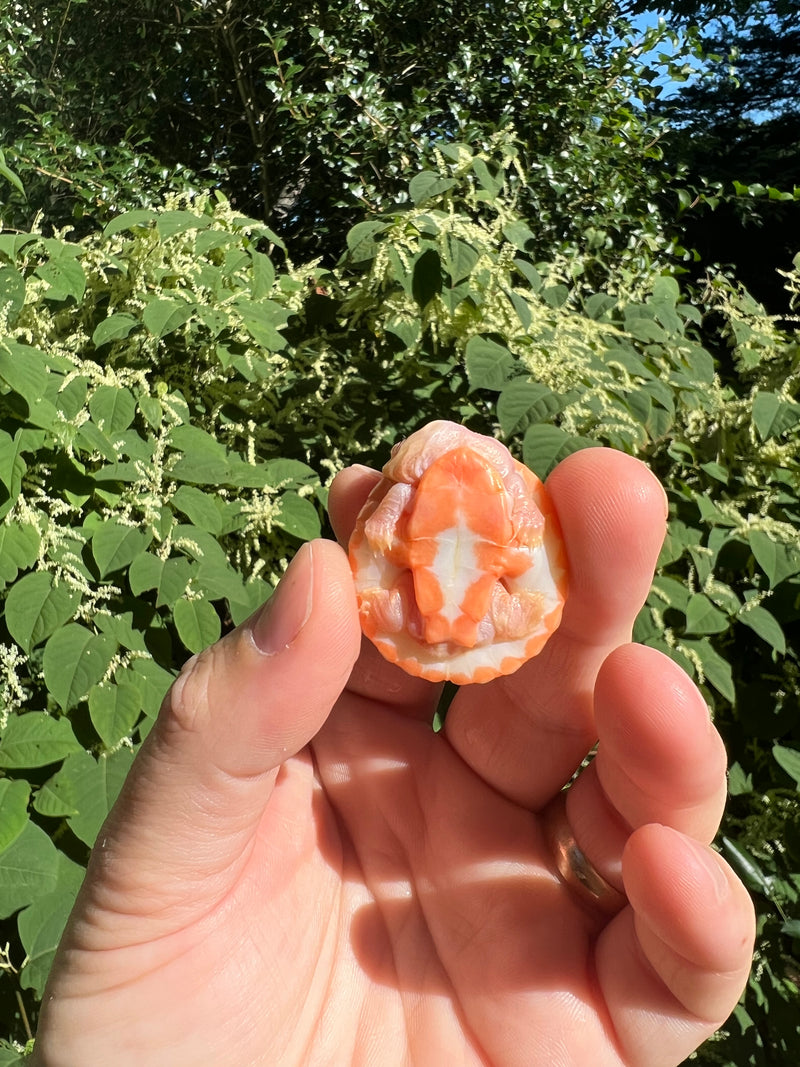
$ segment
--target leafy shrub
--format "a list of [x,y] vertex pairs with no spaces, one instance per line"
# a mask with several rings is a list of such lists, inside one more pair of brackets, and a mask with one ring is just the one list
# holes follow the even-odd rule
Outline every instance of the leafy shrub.
[[352,460],[382,463],[392,442],[431,417],[454,418],[484,432],[497,432],[542,476],[572,450],[603,443],[645,458],[665,484],[671,505],[669,536],[635,637],[674,656],[699,683],[730,749],[732,799],[720,846],[759,897],[760,952],[750,988],[727,1031],[699,1054],[705,1063],[761,1064],[797,1050],[796,992],[800,842],[797,830],[800,741],[796,712],[798,663],[791,637],[798,618],[798,345],[734,284],[718,277],[690,301],[669,275],[642,276],[595,294],[575,284],[569,262],[533,263],[531,225],[517,210],[520,169],[454,144],[410,183],[409,205],[354,227],[338,267],[292,266],[272,231],[208,197],[169,201],[163,209],[130,211],[79,242],[29,233],[0,235],[0,658],[0,806],[0,911],[9,948],[0,987],[22,991],[31,1017],[90,846],[179,665],[266,598],[296,546],[321,529],[326,485],[335,469]]
[[499,135],[514,140],[529,168],[521,194],[535,225],[539,255],[568,249],[578,267],[598,279],[614,267],[636,270],[670,253],[674,243],[665,229],[675,210],[670,176],[661,165],[663,122],[651,113],[662,79],[685,80],[697,31],[669,32],[663,23],[640,32],[606,0],[440,0],[435,4],[412,0],[255,0],[218,3],[95,0],[91,5],[70,0],[17,0],[0,8],[0,140],[28,196],[14,195],[5,222],[27,230],[39,211],[52,226],[107,219],[109,207],[148,206],[169,175],[172,185],[212,182],[244,211],[264,219],[306,257],[324,253],[334,263],[349,226],[364,216],[384,211],[404,195],[409,178],[427,163],[434,146],[463,141],[489,152]]

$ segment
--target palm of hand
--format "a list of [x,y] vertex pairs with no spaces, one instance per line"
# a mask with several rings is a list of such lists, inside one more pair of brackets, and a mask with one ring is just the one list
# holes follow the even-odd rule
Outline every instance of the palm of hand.
[[[669,663],[630,646],[611,657],[596,688],[598,666],[623,637],[644,594],[662,530],[653,516],[662,502],[633,484],[632,467],[626,494],[641,511],[624,564],[632,578],[582,576],[580,549],[570,553],[578,584],[564,629],[537,660],[511,678],[460,691],[442,735],[428,728],[437,691],[399,673],[366,649],[328,720],[326,712],[349,673],[356,638],[343,558],[330,546],[315,546],[315,584],[325,556],[324,599],[296,641],[271,659],[259,653],[245,629],[202,657],[177,687],[102,836],[54,971],[37,1053],[42,1064],[232,1065],[356,1064],[640,1065],[677,1064],[729,1011],[746,972],[751,918],[732,878],[728,902],[713,902],[715,931],[707,914],[692,919],[688,892],[683,895],[683,933],[671,929],[677,904],[658,890],[675,871],[695,863],[679,830],[703,842],[713,835],[721,806],[721,745],[701,721],[693,688]],[[621,851],[631,827],[642,826],[627,846],[625,887],[633,904],[609,923],[559,881],[543,843],[535,813],[564,785],[595,739],[594,715],[611,723],[595,763],[571,791],[573,824],[591,832],[592,860],[619,885]],[[642,719],[640,688],[655,671],[687,737],[678,745]],[[266,722],[260,712],[266,680],[282,721]],[[339,491],[339,524],[347,528],[356,491]],[[607,582],[620,603],[598,611],[596,585]],[[569,500],[562,491],[562,521],[570,544]],[[655,788],[643,789],[640,779],[659,765]],[[595,632],[588,634],[580,613],[590,611]],[[706,971],[730,973],[710,984]],[[627,750],[645,743],[639,761]],[[230,740],[239,715],[241,740]]]

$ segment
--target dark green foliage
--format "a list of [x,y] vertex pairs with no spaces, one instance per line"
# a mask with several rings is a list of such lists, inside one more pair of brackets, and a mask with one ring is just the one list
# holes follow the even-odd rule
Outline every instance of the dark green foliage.
[[800,4],[797,0],[746,0],[733,4],[695,2],[655,5],[669,21],[697,22],[706,59],[704,76],[682,87],[663,109],[674,128],[664,142],[666,157],[673,167],[686,166],[686,179],[701,196],[683,216],[686,244],[700,252],[702,270],[712,263],[733,264],[738,278],[775,313],[787,313],[788,303],[779,270],[788,270],[800,244]]
[[[433,147],[460,141],[493,154],[498,137],[517,145],[527,176],[517,195],[525,213],[538,220],[531,236],[537,255],[568,254],[595,285],[614,263],[637,269],[673,247],[658,221],[658,204],[666,179],[659,167],[659,127],[648,122],[636,101],[650,95],[649,72],[641,70],[639,37],[627,38],[608,4],[553,0],[402,2],[387,0],[280,3],[177,3],[165,7],[154,0],[92,4],[36,1],[0,17],[0,49],[11,57],[0,77],[0,131],[9,164],[21,177],[28,198],[12,197],[13,214],[5,220],[23,228],[41,211],[56,226],[75,221],[75,215],[107,218],[116,209],[153,203],[174,169],[182,185],[198,180],[221,188],[240,210],[266,221],[291,244],[295,256],[325,254],[331,266],[351,224],[404,198],[409,177],[429,165]],[[662,33],[652,30],[643,47],[657,48]],[[681,51],[667,68],[681,68]]]

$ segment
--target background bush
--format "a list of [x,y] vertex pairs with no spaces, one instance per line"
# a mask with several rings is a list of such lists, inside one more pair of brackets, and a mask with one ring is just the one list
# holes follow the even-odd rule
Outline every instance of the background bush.
[[397,27],[390,0],[354,3],[271,5],[178,2],[171,9],[143,0],[102,21],[83,2],[8,4],[0,18],[0,488],[0,947],[0,1065],[19,1062],[54,951],[97,832],[180,664],[262,603],[301,542],[325,531],[326,488],[336,470],[352,461],[382,464],[395,440],[432,418],[451,418],[500,437],[542,477],[572,450],[602,444],[638,455],[660,476],[670,499],[670,532],[634,636],[674,657],[698,682],[725,740],[731,763],[729,807],[718,845],[755,895],[759,916],[758,950],[750,986],[724,1031],[694,1059],[735,1067],[795,1063],[800,1055],[800,858],[797,628],[800,609],[797,272],[784,271],[785,306],[775,319],[730,275],[697,262],[681,238],[688,202],[680,168],[664,169],[654,72],[638,56],[658,41],[676,51],[660,66],[676,78],[696,45],[661,28],[632,36],[608,6],[562,3],[467,5],[455,34],[453,4],[409,14],[408,27]]

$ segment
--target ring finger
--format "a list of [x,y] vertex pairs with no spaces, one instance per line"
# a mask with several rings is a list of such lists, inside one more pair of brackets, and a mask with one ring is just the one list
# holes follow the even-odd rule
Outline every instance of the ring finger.
[[639,645],[625,645],[612,652],[599,672],[595,689],[594,711],[599,739],[597,754],[567,793],[567,818],[578,846],[598,873],[615,888],[622,889],[622,853],[630,832],[651,822],[671,827],[703,844],[710,844],[718,828],[726,797],[726,755],[722,740],[712,724],[705,703],[691,680],[674,662],[656,650]]

